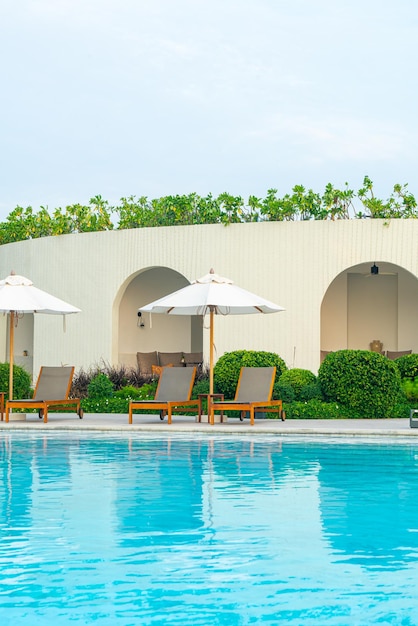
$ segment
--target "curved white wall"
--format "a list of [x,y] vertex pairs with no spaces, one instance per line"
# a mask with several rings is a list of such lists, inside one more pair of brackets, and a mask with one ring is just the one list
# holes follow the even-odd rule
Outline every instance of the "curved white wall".
[[[62,319],[52,316],[35,315],[33,345],[35,374],[41,365],[64,363],[87,367],[100,361],[117,362],[120,350],[119,341],[119,309],[125,293],[134,278],[149,268],[169,268],[189,282],[214,268],[217,273],[227,276],[241,286],[285,307],[286,311],[278,314],[220,318],[215,319],[216,356],[235,349],[271,350],[281,355],[290,367],[303,367],[315,371],[320,363],[321,305],[328,288],[337,276],[351,267],[363,263],[392,263],[418,277],[418,220],[342,220],[338,221],[290,222],[237,224],[228,226],[210,225],[128,230],[45,238],[0,246],[0,263],[2,278],[13,270],[31,278],[35,285],[81,308],[83,313],[67,317],[67,332],[62,333]],[[408,327],[414,336],[409,337],[414,351],[418,351],[417,320],[403,319],[401,327]],[[2,330],[0,341],[1,352],[5,354],[5,334]],[[206,350],[208,343],[208,331],[204,330],[203,345]],[[138,335],[138,343],[132,346],[132,354],[141,349]],[[344,289],[339,306],[346,310]],[[134,329],[131,342],[135,343]]]

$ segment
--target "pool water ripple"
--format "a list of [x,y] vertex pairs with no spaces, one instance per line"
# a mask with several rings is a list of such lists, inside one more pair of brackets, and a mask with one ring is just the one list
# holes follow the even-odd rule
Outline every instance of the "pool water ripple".
[[91,624],[107,626],[208,624],[245,626],[249,624],[418,624],[418,497],[418,444],[361,441],[348,443],[245,436],[197,438],[79,434],[27,434],[15,432],[0,437],[1,480],[0,485],[0,622],[1,626]]

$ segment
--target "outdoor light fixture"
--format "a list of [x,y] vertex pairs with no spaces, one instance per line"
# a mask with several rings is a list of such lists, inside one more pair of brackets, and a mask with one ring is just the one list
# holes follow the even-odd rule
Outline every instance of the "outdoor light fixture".
[[372,275],[378,275],[379,271],[379,267],[374,263],[371,267],[371,271],[370,269]]
[[145,326],[145,324],[142,318],[142,312],[138,311],[137,314],[137,326],[141,328],[144,328]]

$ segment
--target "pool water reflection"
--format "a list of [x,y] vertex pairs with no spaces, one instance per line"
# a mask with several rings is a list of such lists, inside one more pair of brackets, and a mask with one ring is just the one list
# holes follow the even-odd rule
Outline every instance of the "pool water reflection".
[[4,626],[26,624],[97,624],[117,626],[169,624],[236,625],[259,624],[418,624],[418,444],[367,440],[330,441],[257,436],[167,437],[59,433],[12,433],[0,434],[0,532],[0,623]]

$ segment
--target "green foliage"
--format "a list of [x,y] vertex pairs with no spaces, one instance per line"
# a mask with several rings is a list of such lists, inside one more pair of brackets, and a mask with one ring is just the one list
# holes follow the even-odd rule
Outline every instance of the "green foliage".
[[339,219],[349,219],[350,215],[350,209],[353,209],[353,200],[355,195],[353,190],[349,189],[347,183],[345,183],[345,190],[339,190],[335,188],[330,183],[326,185],[325,191],[322,197],[322,211],[320,216],[317,217],[320,219],[327,219],[328,217],[332,220]]
[[88,387],[93,378],[100,374],[105,374],[111,382],[115,391],[119,390],[128,385],[135,387],[140,387],[145,383],[149,383],[151,378],[144,378],[139,372],[137,368],[128,367],[122,364],[118,365],[111,365],[103,362],[86,370],[82,368],[76,372],[73,378],[70,397],[83,399],[87,397],[88,393]]
[[148,400],[154,398],[157,384],[157,382],[149,384],[144,384],[142,387],[138,388],[131,385],[126,386],[118,390],[114,394],[114,398],[121,398],[131,400]]
[[402,380],[407,378],[412,380],[418,377],[418,354],[408,354],[410,355],[405,355],[398,358],[394,362],[398,368]]
[[330,402],[335,402],[349,408],[355,413],[360,413],[363,418],[375,418],[392,417],[394,407],[401,397],[401,381],[399,371],[395,363],[382,355],[374,352],[363,350],[341,350],[327,355],[319,369],[318,378],[325,399]]
[[376,198],[373,191],[373,184],[369,177],[365,176],[363,183],[363,187],[358,191],[358,196],[366,210],[366,214],[360,213],[356,217],[368,217],[384,219],[397,218],[415,218],[418,216],[417,211],[417,203],[414,196],[407,189],[408,185],[395,184],[391,195],[386,201]]
[[100,196],[96,196],[90,200],[88,205],[75,204],[65,207],[65,209],[57,208],[50,214],[45,206],[36,213],[31,206],[25,208],[17,206],[8,216],[5,222],[0,224],[0,244],[4,244],[19,241],[47,236],[87,232],[94,232],[113,229],[113,224],[111,220],[111,209],[107,201]]
[[[197,399],[199,394],[209,394],[210,384],[209,377],[205,377],[195,382],[192,392],[192,399]],[[202,401],[202,410],[205,414],[207,410],[207,402],[205,398]]]
[[[250,195],[247,202],[241,197],[224,192],[215,197],[210,194],[204,197],[194,193],[149,199],[145,196],[122,198],[117,206],[112,206],[99,195],[91,199],[87,205],[76,204],[54,209],[51,214],[45,206],[36,211],[30,206],[25,208],[17,206],[0,225],[0,245],[28,239],[74,233],[93,232],[114,229],[114,221],[118,229],[200,224],[227,224],[261,221],[318,220],[360,218],[418,218],[416,198],[408,191],[408,185],[395,184],[389,198],[385,200],[374,197],[373,182],[365,175],[362,187],[356,192],[345,185],[343,189],[338,189],[328,182],[322,194],[306,188],[302,185],[295,185],[290,193],[280,196],[277,189],[268,189],[265,199]],[[355,200],[361,203],[361,210],[356,209]]]
[[138,370],[133,368],[128,367],[122,364],[114,365],[103,363],[99,371],[107,376],[113,385],[114,390],[118,390],[128,385],[131,385],[138,388],[144,381],[140,381],[138,374]]
[[307,402],[313,400],[323,400],[322,392],[316,376],[309,370],[297,368],[284,371],[279,378],[279,382],[275,384],[274,393],[274,397],[278,399],[282,399],[286,404],[294,401],[298,402],[300,401]]
[[296,400],[295,392],[293,386],[289,384],[283,384],[279,381],[274,384],[273,393],[273,399],[282,400],[283,402],[290,403]]
[[[381,417],[381,413],[371,411],[366,402],[368,396],[373,395],[370,389],[354,401],[347,404],[342,400],[329,399],[324,401],[320,381],[315,381],[315,376],[307,370],[296,369],[280,371],[274,386],[273,398],[283,400],[287,419],[338,419],[372,417]],[[97,395],[83,398],[81,405],[85,413],[127,413],[130,399],[145,400],[154,398],[157,384],[157,380],[150,383],[136,383],[135,374],[133,376],[134,384],[126,385],[113,392],[114,386],[107,375],[96,368],[87,373],[81,370],[79,374],[80,386],[86,385],[89,389],[91,384],[92,393]],[[224,363],[221,373],[232,366],[238,372],[236,376],[237,380],[244,356],[250,361],[244,365],[254,366],[254,358],[259,366],[277,364],[277,358],[280,365],[286,367],[281,359],[273,353],[260,353],[248,351],[237,351],[224,356]],[[390,417],[409,417],[410,403],[418,400],[418,377],[415,381],[404,379],[401,389],[399,375],[395,372],[395,377],[399,382],[399,392],[390,408]],[[346,357],[330,366],[328,362],[328,370],[342,369],[339,378],[351,381],[350,368],[358,369],[359,363]],[[200,394],[209,394],[209,379],[207,371],[195,383],[192,394],[194,399]],[[365,378],[381,376],[383,370],[376,366],[376,353],[366,352],[370,357],[372,364],[368,363]],[[118,381],[122,381],[130,374],[123,367],[103,366]],[[396,369],[396,361],[390,361],[381,355],[377,355],[377,361],[386,363],[391,373]],[[7,366],[3,388],[8,387],[8,364],[0,364],[0,385],[2,380],[2,371]],[[31,390],[27,388],[20,397],[31,397]],[[324,381],[331,375],[330,371],[321,373],[321,377]],[[407,359],[410,363],[405,371],[411,372],[413,359]],[[23,375],[30,387],[30,378],[23,369]],[[300,399],[295,401],[295,389],[299,390]],[[349,388],[340,395],[352,396]],[[364,351],[340,351],[344,353],[360,353]],[[371,403],[380,403],[379,398],[373,398]],[[334,360],[329,354],[324,361]],[[379,382],[377,386],[380,396],[382,392]],[[232,387],[235,394],[236,381]],[[112,390],[112,396],[105,395]],[[364,371],[365,363],[360,367]],[[310,380],[315,382],[306,384]]]
[[311,190],[306,191],[302,185],[296,185],[292,190],[292,194],[286,194],[281,199],[277,194],[277,189],[269,189],[266,197],[261,206],[261,213],[263,217],[269,221],[291,221],[299,219],[304,220],[311,219],[314,215],[318,215],[320,212],[321,199],[319,194],[315,193]]
[[110,398],[114,395],[114,390],[113,385],[109,378],[105,374],[101,373],[92,379],[88,386],[88,397],[91,399],[97,399]]
[[81,407],[85,413],[128,413],[129,407],[129,399],[110,397],[103,397],[101,398],[97,397],[95,398],[84,398],[81,402]]
[[210,383],[208,375],[204,378],[199,379],[201,380],[196,381],[193,387],[192,394],[192,398],[197,400],[198,394],[207,394],[209,393]]
[[324,400],[321,387],[318,381],[314,382],[316,383],[310,384],[305,386],[301,389],[299,397],[300,401],[309,401],[314,399],[322,401]]
[[294,369],[287,370],[282,373],[279,379],[279,383],[282,385],[290,385],[294,391],[295,399],[299,400],[302,389],[308,385],[312,385],[317,381],[316,376],[310,371],[305,369],[293,368]]
[[406,399],[401,397],[398,402],[396,402],[392,409],[391,416],[393,418],[409,418],[410,416],[411,405]]
[[402,380],[402,388],[409,402],[418,402],[418,377],[413,379],[406,378]]
[[214,372],[214,385],[217,393],[223,393],[226,399],[233,399],[235,394],[241,367],[261,367],[276,366],[276,382],[284,370],[288,369],[283,359],[275,353],[260,351],[255,351],[239,350],[222,355],[215,365]]
[[156,381],[149,384],[144,384],[139,388],[129,385],[122,388],[113,393],[113,385],[112,388],[112,395],[103,395],[110,392],[109,382],[112,385],[111,381],[103,374],[98,374],[92,381],[89,386],[92,385],[94,393],[101,394],[91,396],[90,393],[88,398],[84,398],[81,402],[81,406],[86,413],[128,413],[129,405],[130,400],[148,400],[154,398],[157,384]]
[[284,403],[284,409],[286,413],[286,419],[339,419],[358,418],[362,416],[355,411],[341,404],[333,402],[324,402],[317,399],[313,399],[309,401],[303,402],[296,401],[289,404]]
[[[33,391],[31,387],[31,380],[30,376],[25,369],[17,365],[13,365],[13,399],[31,398],[33,394]],[[9,363],[0,363],[0,390],[4,392],[7,399],[9,395],[9,378],[10,368]]]
[[209,394],[210,384],[209,378],[204,378],[194,383],[192,394],[192,399],[197,399],[198,395],[201,394]]
[[152,200],[143,196],[137,199],[133,196],[121,199],[121,205],[112,210],[119,215],[119,229],[164,226],[220,223],[225,224],[250,221],[256,221],[259,217],[257,197],[251,196],[246,207],[243,197],[222,193],[216,199],[210,194],[204,198],[195,193],[186,195],[168,196]]

